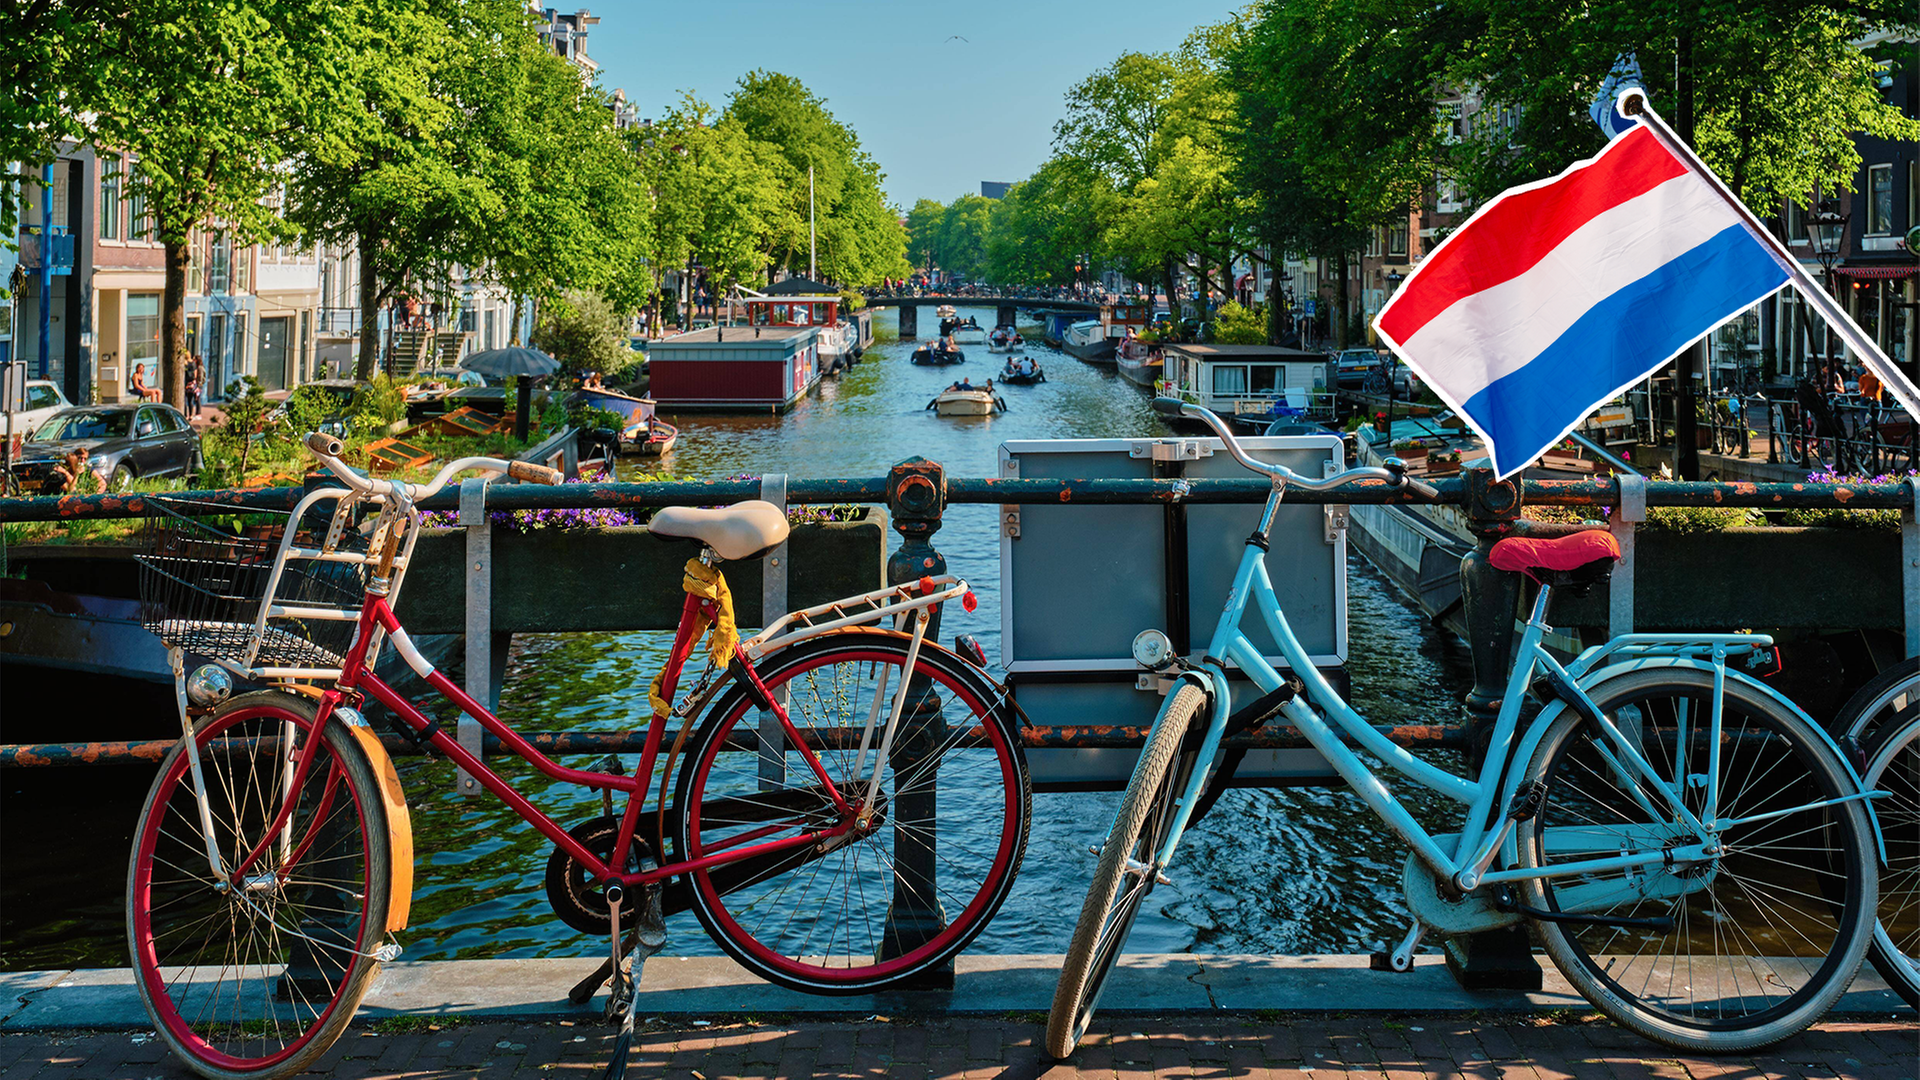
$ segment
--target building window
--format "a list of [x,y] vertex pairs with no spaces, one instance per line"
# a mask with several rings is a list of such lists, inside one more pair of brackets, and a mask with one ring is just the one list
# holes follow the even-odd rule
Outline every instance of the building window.
[[1242,366],[1215,366],[1212,370],[1212,393],[1217,396],[1244,395],[1247,391],[1248,369]]
[[213,233],[210,253],[208,279],[208,291],[215,295],[229,293],[232,253],[230,237],[224,230]]
[[1872,235],[1889,235],[1892,231],[1893,205],[1892,165],[1888,164],[1870,166],[1868,172],[1868,199],[1867,234]]
[[1807,209],[1797,202],[1787,201],[1783,232],[1788,243],[1804,245],[1810,242],[1806,230]]
[[160,295],[156,293],[136,293],[127,295],[125,357],[128,378],[135,367],[142,368],[147,386],[157,386],[157,367],[160,354]]
[[190,230],[188,241],[188,264],[186,292],[190,295],[200,295],[204,292],[206,267],[205,250],[205,235],[200,229]]
[[133,162],[126,169],[127,182],[126,186],[129,193],[127,219],[127,239],[140,240],[150,239],[153,232],[139,165]]
[[243,294],[251,292],[251,272],[253,248],[243,248],[235,251],[233,255],[232,276],[232,293]]
[[113,240],[120,239],[121,226],[120,163],[117,157],[101,156],[97,159],[99,164],[99,183],[98,206],[99,234],[102,239]]
[[1386,255],[1391,258],[1396,257],[1404,259],[1408,253],[1408,221],[1403,217],[1389,226],[1387,230],[1386,245]]

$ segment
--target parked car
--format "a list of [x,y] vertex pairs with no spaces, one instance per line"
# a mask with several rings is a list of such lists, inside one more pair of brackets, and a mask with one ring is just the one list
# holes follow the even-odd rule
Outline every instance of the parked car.
[[1368,374],[1374,370],[1384,358],[1383,353],[1371,348],[1350,348],[1339,351],[1335,356],[1337,384],[1340,389],[1361,389]]
[[72,449],[82,449],[88,456],[88,467],[105,478],[109,489],[122,490],[134,479],[151,477],[190,476],[200,471],[203,459],[199,436],[181,413],[167,405],[142,403],[72,407],[52,415],[26,442],[12,472],[24,491],[38,491],[52,480],[53,470]]
[[17,438],[24,438],[53,415],[72,406],[55,383],[47,380],[29,380],[26,384],[24,407],[13,411],[11,433]]

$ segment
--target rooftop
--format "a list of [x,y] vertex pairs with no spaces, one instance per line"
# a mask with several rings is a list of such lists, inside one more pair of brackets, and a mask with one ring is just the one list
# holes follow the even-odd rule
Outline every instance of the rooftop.
[[651,349],[670,348],[682,345],[742,344],[756,342],[786,342],[812,337],[817,329],[812,326],[769,326],[757,327],[735,326],[731,327],[711,327],[657,340],[651,343]]
[[1231,359],[1285,361],[1323,361],[1327,359],[1328,353],[1306,351],[1278,346],[1180,343],[1169,343],[1166,348],[1204,359]]

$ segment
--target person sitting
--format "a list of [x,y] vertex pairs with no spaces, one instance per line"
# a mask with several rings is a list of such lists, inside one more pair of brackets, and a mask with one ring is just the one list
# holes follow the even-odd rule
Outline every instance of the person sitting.
[[[83,483],[83,478],[91,476],[97,481],[98,475],[87,468],[87,455],[85,451],[77,448],[65,454],[60,464],[52,469],[50,476],[52,494],[89,494],[88,485]],[[103,482],[99,488],[105,488]]]
[[956,392],[961,390],[962,386],[959,381],[955,381],[947,388],[947,392]]
[[1036,373],[1037,367],[1034,361],[1031,357],[1023,357],[1021,363],[1021,373],[1027,376],[1031,376]]
[[150,402],[158,402],[162,400],[162,393],[159,388],[147,386],[144,380],[144,372],[142,366],[134,365],[131,369],[129,380],[129,392],[143,400]]
[[944,334],[940,339],[939,351],[946,352],[953,352],[956,348],[953,340],[950,334]]
[[582,385],[584,389],[594,390],[603,389],[603,384],[600,374],[596,371],[591,371],[587,373]]
[[991,379],[989,378],[985,381],[983,389],[986,393],[991,394],[993,393],[993,385]]
[[963,391],[971,391],[974,389],[970,383],[970,379],[963,377],[957,388]]

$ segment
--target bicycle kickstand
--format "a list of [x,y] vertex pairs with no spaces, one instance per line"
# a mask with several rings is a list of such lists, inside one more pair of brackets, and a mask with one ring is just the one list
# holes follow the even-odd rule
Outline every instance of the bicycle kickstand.
[[665,937],[659,885],[643,885],[632,934],[623,942],[621,928],[622,887],[613,884],[607,890],[610,918],[610,955],[608,967],[612,981],[606,1012],[608,1020],[619,1024],[619,1034],[615,1041],[612,1056],[602,1080],[620,1080],[624,1078],[633,1038],[635,988],[644,963],[665,945]]

